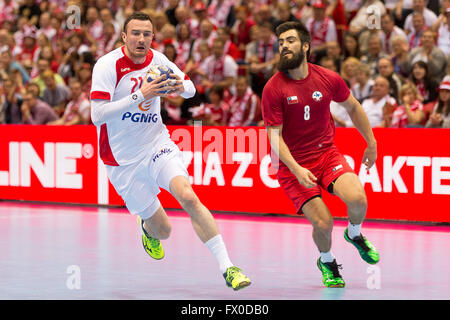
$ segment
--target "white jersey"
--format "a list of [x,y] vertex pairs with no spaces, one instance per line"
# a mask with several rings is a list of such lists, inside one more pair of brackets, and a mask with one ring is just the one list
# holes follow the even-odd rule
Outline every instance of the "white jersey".
[[170,138],[168,131],[162,121],[160,113],[160,96],[145,100],[140,90],[150,65],[165,65],[171,68],[175,74],[184,79],[183,83],[185,91],[181,96],[185,98],[192,97],[195,93],[195,88],[191,80],[173,63],[163,54],[150,48],[145,61],[141,64],[135,64],[125,54],[124,45],[101,57],[94,66],[92,78],[91,97],[92,104],[91,111],[92,122],[97,126],[97,132],[99,139],[99,154],[104,163],[111,166],[117,166],[133,163],[143,158],[159,142]]

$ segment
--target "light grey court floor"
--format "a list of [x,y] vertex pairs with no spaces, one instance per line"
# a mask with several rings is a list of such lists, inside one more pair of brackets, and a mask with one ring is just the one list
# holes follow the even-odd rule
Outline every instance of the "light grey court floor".
[[171,237],[163,242],[166,254],[163,260],[157,261],[147,256],[141,245],[140,232],[135,219],[124,209],[112,209],[9,202],[0,202],[0,299],[72,299],[231,300],[374,299],[450,299],[450,274],[448,270],[450,246],[450,227],[426,226],[379,222],[364,222],[362,231],[380,251],[379,265],[371,266],[362,261],[355,249],[342,238],[347,222],[336,219],[333,234],[333,251],[342,267],[341,273],[346,283],[345,289],[326,289],[321,283],[321,275],[316,266],[318,254],[311,237],[312,228],[304,218],[214,214],[233,262],[244,270],[253,282],[249,288],[236,292],[226,287],[216,261],[195,234],[188,216],[185,212],[168,212],[173,227]]

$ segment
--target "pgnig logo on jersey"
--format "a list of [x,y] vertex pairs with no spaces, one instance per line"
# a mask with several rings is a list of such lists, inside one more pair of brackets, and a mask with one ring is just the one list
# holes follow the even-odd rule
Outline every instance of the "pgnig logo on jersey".
[[157,154],[153,156],[152,161],[154,162],[163,155],[166,154],[168,154],[172,152],[172,149],[168,148],[164,148],[160,150]]
[[156,123],[158,120],[158,114],[156,113],[143,113],[135,112],[137,113],[125,112],[122,117],[122,121],[129,119],[133,122],[138,123],[138,122],[151,123]]

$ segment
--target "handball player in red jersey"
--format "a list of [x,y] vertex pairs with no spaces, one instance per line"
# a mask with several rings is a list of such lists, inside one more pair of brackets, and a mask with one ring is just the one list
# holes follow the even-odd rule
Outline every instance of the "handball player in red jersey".
[[377,144],[367,117],[358,101],[352,96],[343,79],[335,72],[307,62],[310,51],[310,34],[303,24],[296,22],[287,22],[277,27],[276,34],[278,38],[280,54],[279,70],[265,85],[262,96],[262,107],[264,122],[267,129],[272,150],[280,161],[277,176],[281,187],[294,204],[298,214],[304,214],[313,226],[313,239],[321,254],[316,264],[322,273],[324,285],[328,287],[344,287],[345,283],[339,271],[342,267],[338,265],[331,249],[333,221],[331,214],[321,198],[321,188],[341,198],[348,207],[349,224],[344,233],[345,239],[357,248],[362,258],[371,265],[379,262],[379,254],[373,245],[361,234],[360,229],[366,213],[367,203],[365,192],[357,176],[337,149],[334,143],[335,127],[330,111],[330,101],[336,101],[345,107],[353,123],[367,143],[363,158],[363,162],[367,169],[373,166],[377,157]]

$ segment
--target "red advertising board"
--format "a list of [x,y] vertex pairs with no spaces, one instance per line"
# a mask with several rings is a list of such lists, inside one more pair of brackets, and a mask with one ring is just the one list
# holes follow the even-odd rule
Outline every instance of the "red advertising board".
[[[378,158],[375,166],[369,172],[360,166],[365,143],[355,128],[337,128],[336,133],[336,144],[360,178],[366,190],[369,206],[366,218],[394,220],[450,222],[450,134],[450,130],[436,129],[374,129],[378,145]],[[123,202],[108,182],[103,165],[98,159],[96,129],[92,126],[73,126],[69,127],[0,125],[0,199],[6,199],[93,204],[123,205]],[[295,208],[279,187],[274,171],[271,167],[268,141],[265,129],[256,127],[237,128],[192,126],[194,127],[168,127],[173,139],[183,152],[192,185],[202,202],[211,210],[262,213],[295,214]],[[334,217],[346,217],[346,206],[336,197],[323,192],[323,197]],[[180,208],[174,198],[163,189],[159,197],[166,208]]]

